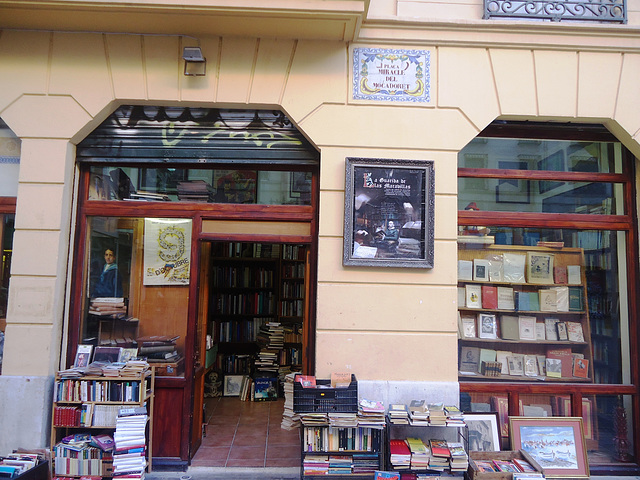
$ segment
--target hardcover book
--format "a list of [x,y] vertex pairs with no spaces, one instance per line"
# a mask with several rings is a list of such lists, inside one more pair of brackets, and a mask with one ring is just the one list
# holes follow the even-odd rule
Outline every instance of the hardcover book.
[[534,292],[528,292],[529,296],[529,305],[530,311],[534,311],[536,312],[540,311],[539,295],[538,292],[532,291]]
[[519,324],[519,320],[517,316],[509,315],[501,315],[500,320],[500,324],[501,338],[505,340],[520,340]]
[[529,311],[531,310],[530,306],[530,302],[529,293],[527,292],[516,291],[515,294],[516,311]]
[[477,373],[479,368],[480,351],[479,347],[463,346],[461,347],[460,362],[460,371],[467,373]]
[[483,362],[495,362],[496,360],[496,350],[490,349],[486,349],[482,348],[481,350],[480,348],[479,361],[479,366],[478,373],[482,373],[481,369],[482,363]]
[[568,294],[568,311],[576,311],[578,312],[583,310],[583,306],[582,287],[569,287]]
[[[570,348],[548,348],[546,354],[547,360],[551,359],[552,360],[556,359],[561,361],[561,377],[572,377],[573,356]],[[547,363],[547,370],[549,373],[549,366]]]
[[567,284],[568,277],[567,276],[567,270],[566,266],[554,266],[554,283],[559,284]]
[[589,361],[585,359],[575,358],[573,364],[573,376],[580,378],[588,378],[588,369]]
[[582,284],[581,271],[581,265],[567,265],[568,280],[567,284],[574,285],[578,285]]
[[497,288],[496,286],[488,285],[482,285],[481,289],[482,303],[482,308],[487,309],[493,310],[498,309]]
[[497,287],[497,299],[498,309],[503,310],[515,310],[514,292],[513,288],[509,287]]

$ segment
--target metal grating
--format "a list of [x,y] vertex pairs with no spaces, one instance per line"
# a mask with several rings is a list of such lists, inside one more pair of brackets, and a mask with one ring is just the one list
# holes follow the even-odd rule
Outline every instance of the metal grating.
[[627,15],[626,0],[585,0],[581,1],[567,0],[541,0],[525,1],[503,0],[484,0],[484,19],[499,18],[535,19],[555,21],[570,20],[621,23],[627,23]]

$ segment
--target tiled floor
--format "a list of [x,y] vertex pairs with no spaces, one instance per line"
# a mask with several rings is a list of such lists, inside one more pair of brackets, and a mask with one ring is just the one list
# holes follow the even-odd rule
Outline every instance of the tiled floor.
[[251,402],[241,401],[236,397],[205,398],[207,420],[206,433],[198,450],[192,460],[191,465],[201,467],[295,467],[300,465],[300,448],[299,429],[288,431],[281,428],[284,399],[268,402]]

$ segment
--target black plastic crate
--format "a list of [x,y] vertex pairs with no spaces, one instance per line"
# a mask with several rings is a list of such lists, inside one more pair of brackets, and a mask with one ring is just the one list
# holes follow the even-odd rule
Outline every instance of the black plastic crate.
[[356,376],[352,374],[350,383],[348,387],[340,387],[334,388],[330,387],[332,381],[319,379],[316,380],[316,387],[303,387],[296,378],[294,384],[293,409],[297,413],[327,412],[348,413],[356,413],[358,410],[358,393]]

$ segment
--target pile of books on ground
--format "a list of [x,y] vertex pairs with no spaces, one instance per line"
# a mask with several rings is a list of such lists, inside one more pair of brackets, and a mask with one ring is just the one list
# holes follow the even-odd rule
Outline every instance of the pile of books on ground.
[[126,317],[127,310],[124,298],[120,297],[98,297],[90,300],[89,310],[89,314],[100,316],[113,316],[117,318],[122,318]]
[[421,425],[430,425],[430,412],[427,404],[425,400],[421,399],[422,400],[412,400],[409,405],[409,416],[410,424],[418,426]]
[[385,422],[385,407],[383,401],[363,399],[359,401],[357,417],[358,426],[380,429],[384,428]]
[[405,404],[397,403],[393,403],[395,404],[390,404],[387,415],[390,423],[396,425],[409,425],[409,412],[408,408]]
[[146,407],[128,407],[120,409],[116,423],[116,429],[114,434],[115,446],[113,458],[113,478],[144,479],[147,464],[146,453],[146,430],[148,419]]
[[283,383],[284,397],[284,403],[283,418],[281,424],[281,428],[287,430],[292,430],[301,426],[300,415],[294,412],[293,407],[294,384],[296,372],[291,372],[286,375]]
[[178,182],[177,187],[178,197],[181,201],[204,202],[213,202],[214,190],[212,186],[203,180],[192,180],[190,181],[184,181]]
[[152,336],[139,337],[136,341],[138,345],[138,355],[147,359],[148,362],[153,363],[166,363],[175,362],[181,358],[177,350],[176,343],[179,336],[164,336],[156,335]]
[[280,353],[284,346],[284,330],[282,325],[278,322],[268,322],[260,327],[256,339],[261,348],[258,354],[258,357],[255,362],[255,367],[258,372],[266,372],[278,374],[279,364],[278,360]]

